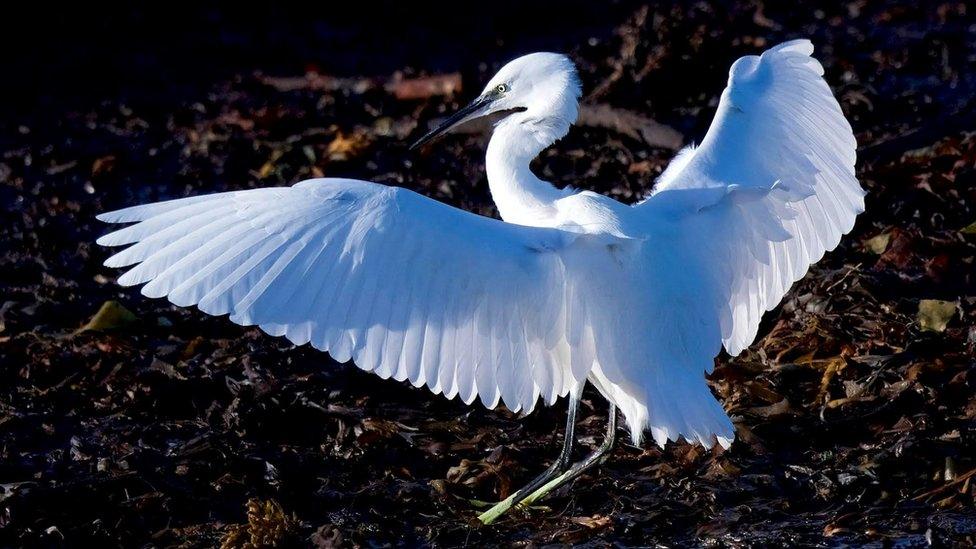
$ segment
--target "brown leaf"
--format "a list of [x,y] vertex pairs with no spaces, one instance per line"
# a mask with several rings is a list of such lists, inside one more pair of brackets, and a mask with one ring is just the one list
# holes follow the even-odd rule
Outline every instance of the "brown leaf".
[[328,144],[326,150],[326,154],[329,159],[338,161],[347,160],[356,156],[364,150],[369,144],[369,138],[364,132],[354,132],[347,135],[339,131],[333,141]]
[[950,257],[946,254],[940,254],[925,262],[925,267],[926,275],[936,282],[941,282],[947,274],[951,272],[952,269]]
[[312,546],[316,549],[333,549],[347,546],[340,530],[331,524],[320,526],[312,535],[310,539]]
[[913,239],[909,233],[898,229],[893,229],[890,233],[890,242],[887,248],[879,259],[879,264],[891,266],[901,269],[907,268],[915,256],[914,251]]
[[294,537],[298,520],[294,515],[286,515],[280,504],[273,500],[262,501],[257,499],[250,499],[247,504],[247,524],[233,525],[221,540],[221,549],[248,549],[264,547],[276,547],[285,544],[289,539]]
[[775,403],[780,402],[783,398],[783,396],[771,388],[768,383],[757,381],[747,381],[744,386],[749,395],[768,403]]
[[385,89],[400,100],[411,100],[426,99],[437,96],[453,95],[460,92],[462,88],[462,82],[460,73],[454,72],[447,74],[405,79],[400,74],[396,75],[385,85]]
[[683,135],[674,129],[635,112],[610,106],[605,104],[581,105],[577,125],[605,128],[625,135],[635,140],[642,141],[651,146],[674,150],[679,149],[684,141]]
[[106,156],[95,159],[92,165],[91,174],[94,176],[109,172],[114,168],[116,159],[114,155],[108,155]]
[[246,118],[237,110],[233,110],[219,116],[216,121],[219,124],[230,126],[236,126],[244,131],[249,131],[253,129],[255,125],[253,120]]
[[652,174],[654,171],[654,164],[647,160],[644,160],[632,163],[628,165],[627,174],[635,174],[645,176]]
[[725,479],[737,477],[741,473],[741,469],[733,464],[728,459],[716,459],[711,461],[706,471],[701,477],[711,480]]
[[590,517],[570,517],[569,521],[586,527],[590,529],[597,530],[607,528],[612,523],[609,517],[602,515],[595,515]]
[[820,401],[828,394],[830,383],[836,374],[838,373],[846,367],[846,362],[842,357],[838,356],[827,360],[827,366],[824,368],[824,372],[821,379],[817,400]]
[[364,418],[361,422],[355,429],[357,436],[357,442],[361,445],[365,446],[389,439],[396,435],[399,431],[399,425],[392,421],[376,418]]
[[781,401],[767,406],[755,407],[749,409],[748,411],[753,415],[769,419],[794,414],[794,410],[787,399],[783,398]]
[[342,78],[310,72],[303,76],[293,77],[279,77],[261,76],[260,81],[264,84],[270,86],[281,92],[289,92],[306,89],[321,91],[347,90],[353,93],[360,94],[377,86],[378,80],[370,78]]
[[150,370],[156,371],[171,379],[186,380],[186,377],[175,369],[173,365],[158,359],[154,359],[150,366]]
[[261,179],[267,178],[274,170],[276,162],[284,155],[283,151],[275,149],[272,153],[268,160],[263,164],[257,173],[257,177]]
[[848,528],[832,523],[825,525],[823,532],[824,536],[828,537],[832,537],[836,535],[848,533],[850,531]]

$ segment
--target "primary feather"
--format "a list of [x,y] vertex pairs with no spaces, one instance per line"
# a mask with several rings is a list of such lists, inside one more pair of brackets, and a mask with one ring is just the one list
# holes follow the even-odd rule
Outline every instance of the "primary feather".
[[[510,409],[531,411],[540,395],[547,403],[566,393],[573,379],[541,385],[534,380],[560,378],[552,371],[559,368],[541,342],[561,304],[547,289],[563,284],[557,252],[573,242],[569,235],[555,230],[515,226],[450,207],[405,189],[352,180],[322,179],[304,181],[292,187],[215,194],[202,203],[197,197],[129,208],[98,216],[105,222],[135,221],[139,223],[99,238],[102,245],[138,242],[105,261],[109,265],[123,266],[142,261],[118,279],[122,285],[146,284],[141,293],[150,297],[166,297],[179,306],[195,305],[211,315],[225,315],[240,325],[257,325],[270,334],[285,336],[297,345],[309,343],[344,362],[352,358],[360,368],[430,388],[449,397],[460,395],[468,404],[478,396],[491,408],[501,399]],[[149,242],[151,253],[134,253],[141,244]]]

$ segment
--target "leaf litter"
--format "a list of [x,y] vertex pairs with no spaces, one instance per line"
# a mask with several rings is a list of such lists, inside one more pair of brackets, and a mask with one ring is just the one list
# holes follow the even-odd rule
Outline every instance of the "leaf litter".
[[[974,14],[962,4],[944,3],[905,11],[893,2],[854,2],[820,10],[784,10],[753,3],[680,3],[635,9],[615,30],[572,49],[587,91],[588,120],[535,162],[540,177],[634,201],[645,193],[680,141],[702,138],[731,59],[803,33],[811,36],[861,146],[858,174],[868,192],[867,210],[851,234],[796,284],[782,305],[766,315],[756,343],[735,360],[722,354],[709,381],[737,425],[737,441],[730,451],[673,444],[664,449],[622,443],[602,466],[528,511],[485,529],[473,522],[478,503],[501,499],[543,469],[560,451],[563,410],[541,409],[527,417],[460,404],[335,363],[324,354],[114,287],[115,271],[100,266],[107,253],[91,243],[105,229],[92,221],[94,213],[123,205],[200,193],[289,183],[307,177],[350,176],[402,185],[486,215],[494,214],[480,167],[484,133],[461,133],[415,154],[405,144],[479,88],[493,68],[485,63],[475,75],[409,71],[392,77],[252,74],[219,83],[196,100],[139,108],[109,100],[46,123],[5,127],[0,169],[3,241],[0,322],[0,544],[306,546],[618,544],[732,546],[942,545],[967,547],[976,542],[976,270],[976,131],[971,31]],[[584,396],[579,429],[583,447],[599,443],[605,403],[589,389]]]

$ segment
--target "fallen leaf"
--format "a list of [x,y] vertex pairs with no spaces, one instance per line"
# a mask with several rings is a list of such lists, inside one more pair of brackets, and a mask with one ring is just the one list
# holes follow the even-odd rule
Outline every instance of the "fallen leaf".
[[303,76],[293,77],[275,77],[261,76],[260,81],[264,84],[270,86],[281,92],[289,92],[306,89],[329,92],[339,90],[346,90],[356,94],[360,94],[372,89],[378,85],[378,80],[373,78],[342,78],[310,72]]
[[609,526],[611,522],[608,516],[601,515],[597,515],[590,517],[570,517],[569,520],[574,523],[587,527],[587,528],[596,530],[605,528]]
[[956,302],[938,300],[924,299],[919,302],[917,317],[917,321],[923,330],[938,332],[943,332],[946,328],[947,324],[956,315],[958,306]]
[[612,130],[652,146],[673,150],[679,149],[684,141],[684,136],[675,129],[635,112],[610,106],[605,104],[581,105],[577,124],[583,126],[598,127]]
[[87,331],[101,331],[117,329],[127,326],[139,320],[133,313],[114,300],[110,300],[105,302],[91,319],[85,325],[78,329],[75,333],[81,333]]
[[330,524],[320,526],[310,538],[311,546],[317,549],[332,549],[346,546],[344,538],[340,529]]
[[840,534],[844,534],[850,531],[849,529],[832,523],[825,526],[823,530],[824,537],[832,537]]
[[891,237],[891,232],[885,232],[869,239],[864,242],[864,247],[873,253],[879,255],[883,254],[887,250]]
[[186,377],[176,370],[176,368],[171,364],[156,358],[149,366],[150,370],[156,371],[171,379],[186,380]]
[[462,82],[460,72],[446,74],[414,78],[404,78],[398,74],[385,85],[385,89],[400,100],[412,100],[425,99],[436,96],[454,95],[462,90]]
[[77,161],[72,161],[61,164],[51,165],[47,170],[48,175],[57,175],[67,171],[73,168],[77,165]]
[[272,153],[268,160],[263,164],[257,173],[257,177],[261,179],[267,178],[273,171],[275,167],[275,163],[284,155],[283,151],[275,149]]
[[911,235],[905,231],[894,229],[889,232],[890,237],[890,241],[888,246],[879,259],[879,266],[892,266],[900,269],[904,269],[908,267],[916,256],[915,251],[915,242]]
[[842,357],[838,356],[827,360],[827,365],[821,379],[817,400],[822,401],[824,397],[828,394],[830,383],[834,376],[846,367],[846,362]]
[[95,159],[93,162],[91,170],[91,174],[94,176],[110,172],[114,168],[116,159],[115,155],[108,155]]
[[652,174],[654,171],[654,165],[650,161],[646,160],[641,161],[632,163],[628,165],[627,173],[630,174],[644,175],[644,176]]
[[276,547],[286,544],[295,534],[298,521],[294,515],[287,515],[279,503],[273,500],[262,501],[257,499],[252,499],[247,502],[247,523],[231,526],[222,538],[220,548],[229,549],[265,547]]
[[745,383],[744,388],[750,395],[767,403],[775,403],[780,402],[783,398],[783,396],[768,386],[768,384],[757,381],[750,381]]
[[747,410],[753,415],[765,418],[773,418],[782,416],[795,414],[795,412],[787,399],[785,398],[779,402],[766,406],[754,407]]
[[368,137],[363,133],[359,132],[355,132],[348,135],[339,132],[333,140],[326,148],[326,154],[329,159],[338,161],[347,160],[357,155],[365,149],[369,143]]

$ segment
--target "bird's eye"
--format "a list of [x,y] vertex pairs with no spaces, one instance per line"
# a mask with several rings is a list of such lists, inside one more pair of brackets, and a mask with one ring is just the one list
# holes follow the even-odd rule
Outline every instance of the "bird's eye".
[[508,91],[509,89],[508,85],[504,84],[499,84],[496,88],[496,92],[499,93],[504,93]]

